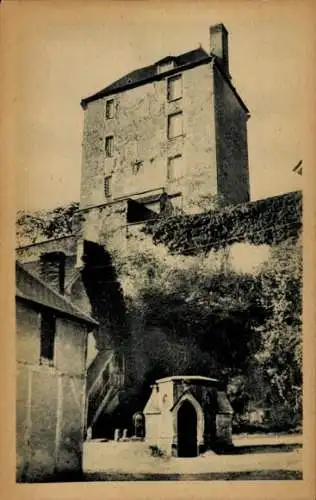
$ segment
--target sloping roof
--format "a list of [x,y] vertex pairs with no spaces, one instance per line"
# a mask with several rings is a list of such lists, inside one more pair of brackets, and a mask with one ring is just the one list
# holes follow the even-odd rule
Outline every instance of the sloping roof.
[[96,321],[87,314],[82,311],[74,305],[66,298],[57,292],[37,277],[28,271],[18,262],[16,262],[16,297],[20,298],[51,309],[62,314],[93,325],[98,325],[97,321]]
[[[80,272],[75,266],[76,261],[77,257],[75,253],[72,255],[65,255],[65,293],[69,289],[80,276]],[[30,261],[24,261],[23,258],[16,259],[22,264],[24,269],[40,279],[41,271],[41,263],[40,258]],[[44,254],[46,249],[44,245],[44,250],[42,253]]]
[[135,70],[127,74],[98,92],[81,100],[81,105],[83,106],[93,101],[108,95],[122,91],[128,88],[142,84],[151,79],[156,78],[161,78],[162,76],[157,71],[157,66],[162,63],[171,60],[173,60],[175,64],[175,69],[188,64],[192,64],[209,61],[212,59],[203,48],[199,48],[184,53],[178,56],[168,56],[153,64]]
[[[170,75],[176,72],[180,69],[184,70],[201,64],[205,64],[209,62],[214,61],[216,67],[225,79],[241,105],[248,114],[249,111],[236,89],[232,84],[230,78],[226,75],[221,66],[216,55],[207,53],[201,46],[199,48],[186,52],[177,56],[168,56],[152,64],[135,70],[127,74],[98,92],[81,100],[81,106],[84,108],[89,103],[109,95],[121,92],[144,84],[151,81],[165,78],[166,74]],[[157,68],[159,65],[172,60],[174,63],[174,68],[162,73],[158,73]]]

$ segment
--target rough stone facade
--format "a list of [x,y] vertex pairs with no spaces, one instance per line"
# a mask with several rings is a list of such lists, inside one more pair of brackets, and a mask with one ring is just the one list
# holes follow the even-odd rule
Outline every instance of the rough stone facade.
[[92,241],[104,245],[109,252],[119,248],[124,248],[126,243],[126,235],[127,217],[128,203],[126,199],[114,203],[110,203],[105,206],[97,207],[87,210],[82,213],[83,222],[82,227],[82,240]]
[[[16,346],[17,368],[17,389],[16,420],[17,481],[35,482],[50,480],[59,476],[64,477],[80,473],[81,467],[82,444],[84,437],[85,415],[85,374],[87,343],[87,333],[94,327],[86,322],[57,311],[25,297],[25,293],[19,291],[16,303],[16,320],[17,336]],[[55,328],[52,359],[48,362],[42,358],[44,337],[47,332],[43,332],[41,325],[42,313],[54,318]],[[46,302],[48,295],[38,298]],[[17,290],[21,290],[19,282]]]
[[[168,103],[166,92],[166,79],[151,83],[111,96],[116,105],[114,118],[107,120],[105,115],[106,98],[90,103],[85,111],[84,127],[81,196],[81,208],[101,204],[107,201],[104,195],[104,176],[112,176],[112,199],[130,195],[138,192],[162,187],[166,187],[170,193],[188,188],[188,176],[194,175],[195,169],[204,170],[208,178],[204,178],[211,194],[216,194],[214,123],[214,115],[212,108],[212,77],[209,65],[204,65],[182,73],[183,85],[183,98]],[[183,112],[183,133],[173,139],[167,138],[167,119],[169,115],[179,111]],[[168,181],[167,175],[168,159],[177,155],[182,155],[184,164],[183,177],[175,181]],[[104,149],[105,136],[113,136],[113,157],[107,158]],[[139,170],[135,173],[135,165],[139,161]],[[183,193],[185,200],[187,194]]]

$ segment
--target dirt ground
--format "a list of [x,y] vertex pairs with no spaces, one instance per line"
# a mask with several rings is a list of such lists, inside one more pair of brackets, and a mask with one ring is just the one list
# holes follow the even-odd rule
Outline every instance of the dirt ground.
[[95,440],[84,443],[83,467],[85,480],[102,480],[106,481],[131,480],[232,480],[261,479],[275,480],[294,479],[302,479],[302,435],[241,435],[233,438],[235,448],[233,452],[223,455],[217,455],[213,452],[207,452],[198,457],[190,458],[166,457],[152,457],[148,445],[144,442],[102,442]]

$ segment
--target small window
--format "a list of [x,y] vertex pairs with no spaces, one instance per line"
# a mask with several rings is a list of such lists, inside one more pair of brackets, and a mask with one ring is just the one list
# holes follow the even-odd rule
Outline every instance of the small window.
[[113,136],[107,136],[105,140],[105,152],[107,157],[111,157],[113,156],[113,152],[114,140]]
[[104,194],[106,198],[110,197],[111,195],[111,176],[107,176],[105,177],[104,178]]
[[40,335],[41,333],[40,344],[40,363],[43,364],[53,365],[54,355],[54,348],[56,328],[56,319],[54,315],[50,313],[42,313],[41,316]]
[[175,114],[171,115],[168,116],[168,138],[171,139],[182,135],[183,133],[183,121],[182,112],[180,112]]
[[168,170],[167,174],[168,176],[168,180],[172,181],[178,179],[182,177],[184,173],[183,170],[183,160],[181,155],[177,155],[168,159]]
[[107,101],[106,102],[106,119],[112,119],[114,116],[114,101],[115,100],[111,99]]
[[177,75],[173,77],[172,77],[167,80],[167,95],[168,101],[171,101],[176,100],[182,98],[182,77],[181,75]]

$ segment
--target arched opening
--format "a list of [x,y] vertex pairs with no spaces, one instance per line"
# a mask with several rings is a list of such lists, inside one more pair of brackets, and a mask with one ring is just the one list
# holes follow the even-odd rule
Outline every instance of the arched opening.
[[195,409],[193,405],[188,401],[184,401],[180,407],[177,414],[178,448],[178,457],[192,457],[197,456],[197,414]]

